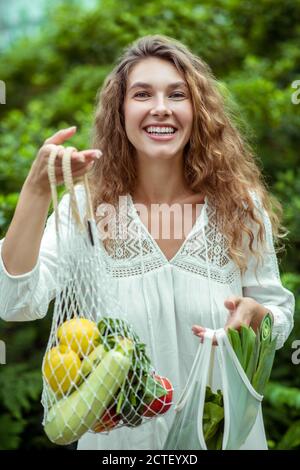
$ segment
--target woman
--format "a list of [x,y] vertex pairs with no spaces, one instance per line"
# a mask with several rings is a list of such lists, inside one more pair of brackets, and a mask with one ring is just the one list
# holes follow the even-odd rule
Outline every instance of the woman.
[[[272,237],[280,238],[280,218],[272,210],[272,204],[280,210],[280,205],[268,193],[251,151],[229,119],[220,92],[208,66],[179,42],[163,36],[146,36],[128,48],[104,83],[96,110],[93,149],[72,153],[72,169],[74,177],[80,177],[88,171],[95,214],[100,227],[104,216],[97,211],[102,203],[117,206],[120,196],[125,196],[128,210],[121,223],[128,229],[126,238],[113,237],[110,232],[101,232],[113,277],[112,288],[140,338],[147,344],[154,366],[160,374],[168,376],[175,389],[175,403],[183,389],[197,351],[198,341],[192,334],[202,337],[205,328],[238,327],[243,323],[257,328],[267,311],[272,312],[278,348],[282,347],[292,328],[295,296],[281,285]],[[44,226],[51,198],[47,170],[47,160],[53,146],[60,146],[63,155],[62,144],[74,134],[75,128],[59,131],[47,141],[39,152],[22,189],[14,217],[2,245],[1,297],[2,303],[1,317],[7,320],[21,321],[44,317],[55,288],[54,276],[56,261],[54,217],[50,215],[44,232]],[[174,417],[174,410],[135,429],[123,427],[106,435],[86,433],[79,442],[78,449],[161,449]],[[260,416],[243,449],[263,449],[267,447],[262,420]],[[154,237],[152,223],[157,213],[157,204],[161,205],[157,222],[167,235],[158,230]],[[58,183],[63,182],[60,158],[55,165]],[[65,219],[68,199],[65,195],[60,204],[61,213]],[[76,187],[78,199],[82,202],[84,193],[80,184]],[[179,234],[182,225],[191,227]],[[97,159],[100,148],[103,156]]]

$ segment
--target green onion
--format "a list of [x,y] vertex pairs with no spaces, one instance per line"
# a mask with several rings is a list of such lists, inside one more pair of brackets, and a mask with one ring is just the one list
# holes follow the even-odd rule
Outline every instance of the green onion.
[[258,393],[263,394],[266,385],[268,381],[271,374],[276,348],[276,338],[272,339],[272,331],[273,323],[271,315],[268,313],[264,318],[260,326],[259,336],[260,338],[260,347],[258,364],[255,371],[252,381],[252,385]]
[[251,327],[247,327],[243,324],[240,329],[241,345],[243,357],[242,367],[246,372],[247,370],[250,362],[253,355],[255,344],[256,335],[254,331]]
[[233,349],[237,357],[241,364],[243,364],[243,355],[241,342],[240,337],[238,331],[234,329],[228,328],[228,337],[231,343]]

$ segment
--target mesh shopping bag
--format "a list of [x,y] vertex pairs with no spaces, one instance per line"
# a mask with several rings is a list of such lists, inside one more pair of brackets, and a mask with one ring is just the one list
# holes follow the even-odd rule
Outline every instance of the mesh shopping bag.
[[[261,407],[263,396],[259,391],[263,390],[270,375],[275,353],[276,343],[276,338],[272,339],[272,329],[270,323],[270,315],[264,319],[261,331],[257,334],[253,344],[256,346],[249,355],[248,366],[245,372],[235,351],[232,346],[224,329],[214,330],[207,329],[204,334],[204,342],[200,344],[185,388],[175,408],[176,414],[172,425],[164,445],[164,450],[205,450],[210,449],[237,450],[241,448],[250,434],[257,420],[258,416],[262,417],[262,411]],[[213,391],[211,381],[207,380],[213,376],[211,357],[213,350],[219,366],[221,388]],[[218,345],[212,350],[212,339],[215,334]],[[256,386],[256,390],[248,378],[250,368],[252,371],[251,376]],[[248,332],[251,338],[251,328]],[[249,347],[249,341],[244,343]],[[244,356],[248,356],[246,349]]]
[[57,255],[56,294],[51,332],[42,365],[43,383],[42,403],[44,408],[44,430],[51,441],[57,444],[66,445],[79,439],[86,431],[99,432],[108,432],[122,426],[135,427],[167,411],[172,403],[173,388],[169,380],[161,376],[153,369],[146,345],[142,343],[124,314],[121,306],[112,293],[110,276],[107,269],[103,244],[99,241],[99,233],[94,219],[87,175],[83,180],[86,204],[85,209],[79,208],[71,172],[71,148],[66,148],[62,162],[64,179],[69,196],[69,215],[67,223],[61,224],[58,207],[54,166],[57,150],[53,150],[49,158],[48,171],[55,215]]

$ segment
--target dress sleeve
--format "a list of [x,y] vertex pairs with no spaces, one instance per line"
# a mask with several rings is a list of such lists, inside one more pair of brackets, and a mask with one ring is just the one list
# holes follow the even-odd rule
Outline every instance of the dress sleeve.
[[262,206],[256,195],[253,195],[254,202],[260,213],[263,219],[266,238],[266,248],[263,254],[263,260],[257,268],[257,273],[255,273],[256,263],[256,258],[251,254],[246,271],[242,277],[242,282],[243,296],[253,298],[271,312],[274,318],[273,333],[273,338],[277,335],[277,340],[276,349],[281,348],[290,334],[294,324],[293,318],[295,307],[295,298],[292,292],[283,287],[280,277],[279,269],[273,241],[271,221],[266,211]]
[[[55,220],[54,211],[48,218],[41,243],[39,255],[37,263],[32,271],[19,275],[12,275],[7,271],[2,258],[2,247],[4,239],[0,240],[0,316],[3,320],[10,321],[28,321],[43,318],[46,314],[51,300],[55,297],[56,287],[57,255]],[[62,233],[66,227],[68,219],[69,195],[65,194],[59,204],[59,213]]]

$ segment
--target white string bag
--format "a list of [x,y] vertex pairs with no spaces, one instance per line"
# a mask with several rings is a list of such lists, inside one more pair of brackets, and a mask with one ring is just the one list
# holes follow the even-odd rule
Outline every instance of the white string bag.
[[164,445],[164,450],[208,450],[204,435],[205,402],[207,386],[211,384],[209,380],[211,361],[213,350],[213,338],[215,333],[218,344],[214,349],[221,373],[221,380],[222,404],[224,411],[223,419],[219,416],[220,421],[216,423],[222,431],[219,435],[219,448],[226,450],[238,450],[245,442],[254,426],[259,413],[263,413],[260,406],[264,397],[255,391],[243,369],[228,339],[224,329],[213,330],[205,329],[203,343],[199,344],[198,350],[185,388],[175,407],[176,415]]
[[48,171],[54,209],[57,245],[57,253],[56,296],[51,331],[42,366],[43,378],[42,402],[44,409],[43,428],[51,441],[57,444],[66,445],[79,439],[86,431],[107,432],[122,426],[138,426],[166,411],[172,404],[172,387],[170,383],[157,375],[146,352],[146,345],[141,343],[127,319],[120,305],[111,292],[111,280],[107,271],[103,245],[99,242],[99,234],[94,217],[87,176],[83,180],[86,197],[86,209],[82,215],[78,204],[71,171],[71,156],[73,149],[69,147],[65,151],[62,161],[64,181],[69,194],[69,217],[66,225],[60,222],[54,165],[58,149],[52,151],[49,158]]

